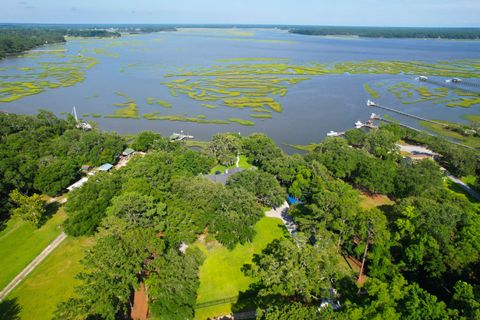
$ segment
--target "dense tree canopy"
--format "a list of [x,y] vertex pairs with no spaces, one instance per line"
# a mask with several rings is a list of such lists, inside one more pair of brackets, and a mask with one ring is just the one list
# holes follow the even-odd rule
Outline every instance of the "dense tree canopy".
[[232,175],[227,182],[227,186],[231,188],[243,188],[255,195],[259,203],[265,206],[272,207],[279,207],[285,200],[285,192],[275,177],[268,173],[257,170],[246,170]]
[[[12,190],[17,189],[24,194],[43,193],[54,196],[59,194],[80,175],[80,166],[85,165],[100,165],[107,162],[114,162],[125,146],[125,140],[117,134],[94,130],[87,132],[73,128],[75,124],[68,120],[62,120],[49,112],[40,110],[37,116],[8,114],[0,113],[0,199],[3,203],[7,203],[9,194]],[[4,205],[0,210],[8,209],[8,205]]]
[[[199,281],[199,269],[205,257],[194,242],[207,237],[229,250],[254,240],[256,223],[264,216],[262,206],[277,206],[284,202],[287,193],[300,199],[289,209],[297,230],[272,242],[248,264],[243,267],[244,274],[253,278],[248,291],[248,308],[256,307],[258,319],[368,319],[372,318],[417,319],[476,318],[479,314],[480,216],[478,206],[447,187],[438,164],[432,160],[416,161],[400,157],[395,143],[400,139],[425,139],[396,126],[386,126],[370,132],[355,130],[348,132],[345,138],[330,138],[319,144],[315,150],[305,155],[286,155],[267,135],[255,134],[245,137],[234,134],[217,134],[205,150],[195,151],[152,132],[141,133],[132,139],[130,146],[146,153],[133,156],[127,166],[111,172],[95,174],[80,188],[70,193],[65,207],[68,217],[64,227],[69,236],[95,235],[95,245],[86,255],[75,297],[60,304],[55,314],[56,319],[123,319],[129,316],[134,291],[144,284],[148,294],[151,317],[161,319],[194,319]],[[34,117],[13,116],[10,121],[0,114],[0,123],[5,122],[0,142],[8,149],[0,151],[1,185],[7,197],[12,190],[19,189],[11,204],[26,212],[35,206],[30,206],[31,195],[37,190],[52,194],[60,192],[68,181],[78,177],[78,168],[83,163],[98,164],[113,158],[125,147],[125,140],[114,133],[76,131],[70,123],[47,113]],[[239,154],[247,156],[249,162],[257,167],[232,175],[225,186],[204,177],[216,164],[231,165]],[[465,174],[479,169],[476,154],[468,151],[454,156],[447,147],[437,160],[443,165]],[[387,200],[381,205],[374,204],[377,196]],[[345,263],[358,266],[353,272]],[[35,135],[37,143],[30,142]]]
[[325,294],[331,286],[330,280],[336,273],[335,267],[336,261],[336,257],[334,247],[327,241],[320,243],[319,241],[315,246],[305,243],[295,243],[290,240],[274,240],[261,254],[254,257],[253,261],[253,265],[246,266],[246,273],[259,279],[258,284],[260,287],[259,296],[278,296],[289,297],[294,296],[298,299],[304,302],[309,302]]
[[226,133],[224,134],[217,134],[213,135],[212,139],[208,146],[208,150],[213,156],[217,161],[220,165],[230,166],[235,164],[236,158],[240,153],[242,146],[242,141],[239,135],[230,133]]

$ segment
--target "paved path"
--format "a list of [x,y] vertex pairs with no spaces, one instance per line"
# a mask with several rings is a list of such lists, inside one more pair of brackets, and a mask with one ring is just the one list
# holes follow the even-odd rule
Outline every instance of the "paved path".
[[411,145],[398,144],[396,145],[400,148],[400,152],[401,151],[412,153],[415,153],[431,155],[437,155],[433,151],[425,147],[421,146]]
[[285,201],[281,206],[277,208],[273,208],[264,214],[268,217],[278,218],[282,220],[286,227],[288,231],[292,236],[296,233],[297,229],[297,225],[294,223],[293,219],[288,213],[289,206],[287,202]]
[[239,165],[240,158],[238,155],[236,158],[236,166],[238,169]]
[[447,177],[457,184],[463,189],[467,192],[473,197],[479,201],[480,201],[480,194],[479,194],[469,186],[465,183],[456,177],[451,175],[447,175]]
[[2,301],[17,285],[33,271],[35,267],[39,265],[49,254],[63,242],[67,236],[63,231],[59,236],[55,239],[26,267],[0,292],[0,301]]

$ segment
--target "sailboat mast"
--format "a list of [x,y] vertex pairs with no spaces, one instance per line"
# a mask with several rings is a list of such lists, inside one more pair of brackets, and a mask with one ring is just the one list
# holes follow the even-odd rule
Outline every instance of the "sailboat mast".
[[77,107],[73,106],[73,110],[72,110],[74,117],[77,123],[78,121],[79,123],[78,117],[76,112],[76,108]]

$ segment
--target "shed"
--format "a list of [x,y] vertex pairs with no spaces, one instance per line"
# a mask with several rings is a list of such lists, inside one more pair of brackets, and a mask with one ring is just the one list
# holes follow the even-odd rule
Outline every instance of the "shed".
[[135,150],[131,148],[127,148],[122,152],[122,156],[128,156],[132,155],[135,151]]
[[105,163],[107,164],[104,164],[99,167],[98,168],[99,171],[106,172],[112,169],[113,165],[109,163]]
[[71,191],[80,187],[85,183],[89,180],[88,179],[87,177],[85,177],[81,178],[81,179],[70,186],[68,187],[67,188],[68,191]]

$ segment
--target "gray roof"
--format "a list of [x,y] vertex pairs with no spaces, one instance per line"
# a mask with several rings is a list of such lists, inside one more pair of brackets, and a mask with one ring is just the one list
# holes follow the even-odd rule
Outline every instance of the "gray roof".
[[127,156],[133,153],[134,151],[135,153],[135,150],[131,148],[126,148],[122,153],[122,155]]
[[244,170],[244,169],[239,167],[237,168],[230,169],[229,168],[228,173],[219,174],[215,175],[216,174],[210,175],[205,175],[204,177],[214,182],[220,183],[224,185],[226,185],[226,183],[229,177],[234,174],[240,172]]
[[108,163],[104,164],[99,167],[98,168],[99,171],[108,171],[114,166],[111,164]]

